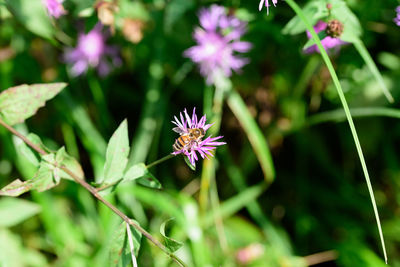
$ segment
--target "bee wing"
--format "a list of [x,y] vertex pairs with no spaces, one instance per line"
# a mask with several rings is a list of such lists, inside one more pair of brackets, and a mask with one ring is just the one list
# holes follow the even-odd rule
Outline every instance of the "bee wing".
[[186,132],[179,127],[174,127],[172,130],[180,134],[180,135],[187,134]]

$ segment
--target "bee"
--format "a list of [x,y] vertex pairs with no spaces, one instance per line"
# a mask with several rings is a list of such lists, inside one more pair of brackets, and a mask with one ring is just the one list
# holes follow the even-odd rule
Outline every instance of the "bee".
[[177,127],[173,128],[174,131],[180,134],[180,136],[175,142],[172,147],[175,152],[181,150],[186,146],[194,143],[195,142],[200,142],[203,137],[204,137],[205,133],[204,129],[200,128],[198,128],[188,129],[188,132],[184,132],[181,128]]

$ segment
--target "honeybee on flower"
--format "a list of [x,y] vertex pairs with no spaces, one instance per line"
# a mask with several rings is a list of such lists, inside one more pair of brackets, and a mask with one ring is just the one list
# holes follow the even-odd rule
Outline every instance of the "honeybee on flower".
[[195,162],[199,160],[197,153],[201,156],[202,159],[207,158],[214,155],[210,152],[218,146],[226,144],[225,142],[215,142],[220,139],[224,137],[222,136],[213,137],[209,136],[203,140],[206,132],[213,124],[206,124],[206,115],[203,115],[199,121],[194,108],[193,109],[192,117],[190,117],[186,109],[185,109],[182,115],[181,111],[179,120],[175,115],[174,118],[175,120],[171,122],[177,126],[172,129],[176,132],[180,134],[180,135],[176,140],[173,146],[174,153],[172,152],[173,155],[184,154],[192,165],[195,166]]

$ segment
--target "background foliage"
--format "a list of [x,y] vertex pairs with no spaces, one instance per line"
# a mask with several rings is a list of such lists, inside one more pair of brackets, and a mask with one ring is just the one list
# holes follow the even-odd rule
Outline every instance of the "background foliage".
[[[322,266],[384,266],[371,204],[353,141],[335,89],[320,55],[304,55],[301,50],[307,41],[306,34],[286,35],[281,31],[295,15],[284,1],[267,13],[257,11],[257,1],[196,1],[190,0],[118,1],[119,10],[115,15],[115,30],[107,42],[120,48],[123,64],[106,77],[101,77],[93,70],[80,77],[71,77],[62,59],[63,49],[76,43],[79,32],[88,31],[99,21],[94,1],[67,0],[63,3],[68,14],[57,20],[49,18],[39,1],[27,0],[0,1],[0,90],[23,84],[64,82],[69,85],[33,117],[15,127],[20,133],[37,133],[47,147],[55,151],[64,145],[69,154],[79,160],[89,182],[98,183],[106,176],[112,182],[115,174],[126,164],[128,168],[138,163],[150,163],[170,153],[176,136],[171,130],[173,117],[185,108],[197,107],[199,113],[209,111],[213,88],[205,85],[194,64],[182,56],[183,51],[193,45],[192,30],[198,23],[197,13],[199,8],[215,3],[226,6],[239,17],[249,22],[249,30],[244,39],[254,44],[248,56],[250,62],[240,74],[232,76],[232,84],[247,104],[238,114],[252,114],[271,150],[276,174],[273,183],[267,186],[255,152],[249,142],[249,133],[243,130],[230,106],[241,107],[234,103],[224,104],[220,132],[228,144],[216,151],[216,183],[210,185],[210,200],[207,206],[198,201],[201,181],[208,174],[199,163],[196,171],[192,171],[179,156],[150,169],[154,177],[149,188],[134,182],[126,182],[107,198],[159,239],[174,243],[170,237],[184,244],[176,253],[190,266],[304,266],[318,263]],[[346,46],[331,57],[353,115],[374,188],[391,266],[400,266],[399,228],[400,175],[398,146],[400,135],[399,118],[400,30],[394,23],[396,1],[351,1],[345,1],[358,19],[363,30],[361,37],[395,100],[391,105],[385,98],[379,84],[354,46]],[[120,219],[76,183],[64,179],[56,188],[40,193],[32,190],[18,198],[0,197],[0,266],[107,266],[128,264],[130,256],[112,247],[116,242],[124,242]],[[24,180],[34,177],[37,168],[20,151],[20,141],[0,126],[0,189],[17,178]],[[120,143],[121,147],[130,147],[129,159],[107,174],[102,175],[106,158],[116,154],[105,150],[114,130],[126,127],[129,131],[129,142]],[[139,266],[171,266],[175,264],[162,252],[142,237],[137,258]],[[140,21],[143,38],[134,44],[123,31],[123,21],[126,17]],[[255,256],[247,263],[239,262],[242,254]]]

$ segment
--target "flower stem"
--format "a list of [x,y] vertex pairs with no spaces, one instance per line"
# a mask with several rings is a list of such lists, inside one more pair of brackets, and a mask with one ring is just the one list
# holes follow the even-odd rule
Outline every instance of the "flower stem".
[[147,165],[146,166],[147,170],[148,169],[159,164],[172,158],[176,156],[172,154],[170,154],[166,156],[149,164]]
[[290,6],[303,22],[308,30],[311,34],[314,40],[329,71],[335,86],[345,112],[346,116],[356,147],[361,164],[364,174],[372,204],[375,216],[380,238],[384,256],[385,263],[387,264],[387,256],[384,239],[383,235],[378,211],[367,167],[359,140],[357,132],[344,94],[338,78],[336,74],[335,70],[317,34],[299,6],[292,0],[287,0],[288,5]]
[[[95,197],[110,209],[127,223],[139,231],[155,245],[159,248],[165,253],[180,266],[186,267],[185,263],[174,254],[168,251],[168,249],[154,237],[143,228],[117,208],[105,199],[99,194],[97,189],[93,187],[89,184],[83,179],[79,178],[76,174],[66,167],[62,165],[63,166],[58,166],[54,165],[72,177],[75,181],[91,193]],[[21,140],[38,153],[42,155],[47,155],[48,153],[44,150],[30,141],[29,139],[17,131],[5,122],[0,118],[0,124],[4,127],[14,135],[20,138]]]

